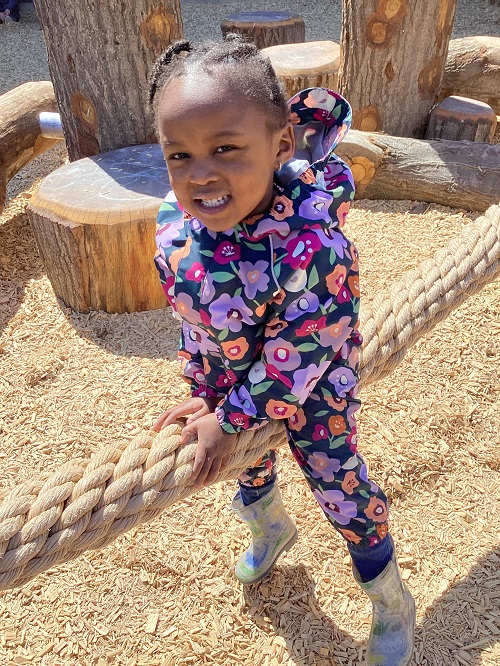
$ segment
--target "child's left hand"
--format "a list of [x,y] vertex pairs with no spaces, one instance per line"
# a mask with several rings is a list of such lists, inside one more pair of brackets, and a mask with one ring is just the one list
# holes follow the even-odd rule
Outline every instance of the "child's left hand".
[[185,443],[193,437],[197,437],[198,441],[192,475],[196,488],[213,483],[219,472],[227,466],[230,456],[236,445],[236,434],[227,434],[221,429],[216,415],[212,413],[201,417],[184,427],[181,435],[180,444]]

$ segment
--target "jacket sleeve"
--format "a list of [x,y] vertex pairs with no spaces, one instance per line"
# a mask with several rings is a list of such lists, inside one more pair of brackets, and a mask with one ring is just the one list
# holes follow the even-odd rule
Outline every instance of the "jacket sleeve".
[[236,433],[243,429],[258,428],[272,419],[289,419],[309,397],[319,379],[327,373],[333,398],[343,398],[355,395],[357,388],[357,362],[362,339],[357,329],[359,306],[358,266],[356,248],[337,229],[320,248],[306,268],[298,268],[288,280],[281,292],[281,303],[274,302],[264,333],[264,345],[259,359],[250,367],[244,382],[234,386],[216,410],[220,425],[226,433]]
[[[183,321],[180,338],[178,353],[184,380],[189,384],[191,396],[208,397],[217,397],[218,395],[207,383],[204,369],[203,358],[197,338],[191,334],[191,327]],[[167,260],[165,250],[162,244],[162,225],[159,223],[156,236],[157,249],[154,261],[156,266],[165,295],[172,308],[173,317],[181,319],[177,311],[174,293],[175,276]]]

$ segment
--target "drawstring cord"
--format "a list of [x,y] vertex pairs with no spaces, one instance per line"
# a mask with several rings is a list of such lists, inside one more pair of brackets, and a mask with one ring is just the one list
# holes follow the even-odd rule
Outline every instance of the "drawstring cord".
[[273,246],[272,235],[269,235],[270,245],[270,265],[272,277],[277,289],[273,294],[273,298],[277,296],[281,293],[281,288],[277,280],[276,276],[274,272],[274,250]]

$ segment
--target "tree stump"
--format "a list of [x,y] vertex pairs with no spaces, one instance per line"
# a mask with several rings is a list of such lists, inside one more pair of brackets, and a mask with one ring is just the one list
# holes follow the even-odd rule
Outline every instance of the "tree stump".
[[482,101],[491,106],[498,116],[500,114],[500,37],[486,36],[473,36],[464,38],[451,40],[439,95],[439,100],[454,94]]
[[338,72],[340,60],[340,45],[328,40],[286,45],[273,46],[262,50],[262,54],[269,58],[279,78],[285,86],[286,94],[289,99],[298,92],[309,87],[323,87],[336,90],[338,82]]
[[6,196],[6,185],[12,177],[30,161],[57,143],[54,139],[48,139],[41,136],[38,120],[38,114],[43,111],[56,111],[57,106],[52,83],[47,81],[25,83],[0,96],[0,213],[3,208]]
[[301,16],[295,13],[283,12],[266,12],[242,12],[229,15],[221,24],[221,28],[223,36],[229,33],[239,33],[249,41],[254,42],[258,49],[266,48],[275,45],[304,42],[305,38],[305,25]]
[[70,160],[75,160],[132,145],[153,143],[156,139],[153,114],[147,106],[149,78],[154,61],[169,45],[183,36],[180,0],[101,0],[97,3],[93,0],[36,0],[35,5],[45,40],[50,74],[54,85]]
[[442,139],[458,141],[470,141],[491,143],[497,124],[496,115],[492,108],[484,102],[457,96],[450,96],[435,106],[430,113],[429,122],[426,132],[426,139]]
[[349,101],[353,110],[353,127],[365,131],[382,131],[392,135],[420,138],[424,137],[429,112],[436,102],[440,87],[449,40],[452,30],[457,0],[363,0],[342,0],[342,56],[339,75],[339,90]]
[[165,297],[154,265],[156,216],[164,196],[170,189],[166,166],[159,146],[154,144],[123,148],[62,166],[45,178],[30,201],[28,212],[37,245],[55,294],[67,306],[77,311],[102,310],[111,313],[135,312],[165,307]]

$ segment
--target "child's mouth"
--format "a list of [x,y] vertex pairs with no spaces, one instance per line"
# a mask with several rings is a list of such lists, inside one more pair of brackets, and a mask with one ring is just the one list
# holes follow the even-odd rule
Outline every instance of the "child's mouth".
[[219,197],[210,199],[198,198],[194,200],[196,204],[200,207],[205,210],[214,212],[227,204],[230,199],[230,195],[225,195]]

